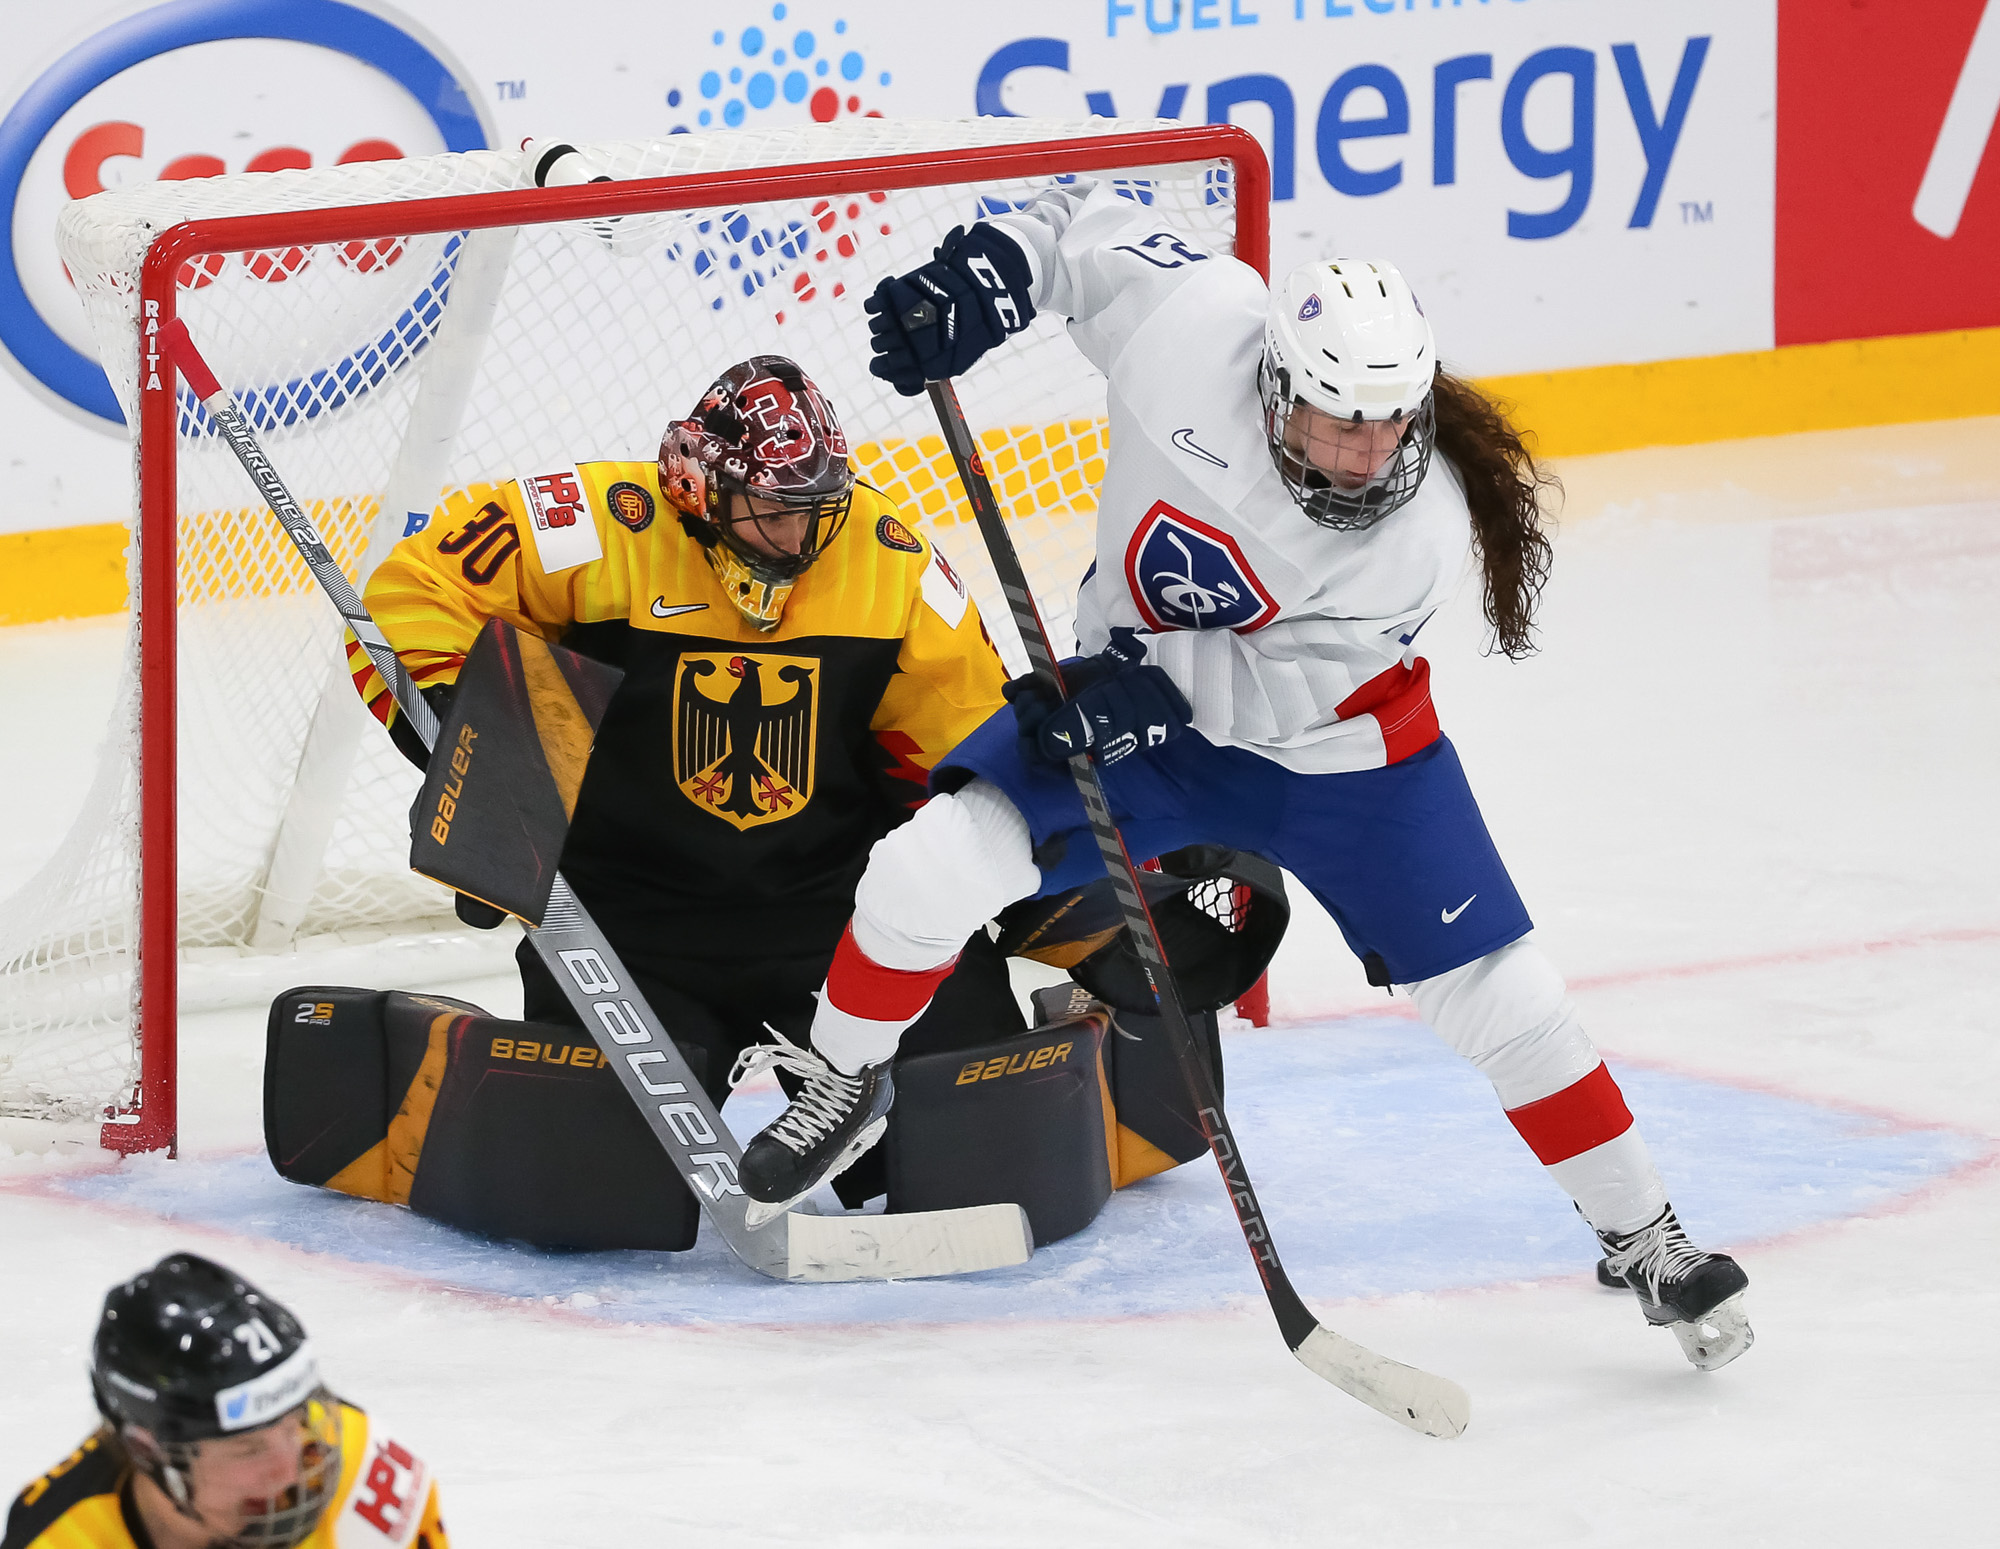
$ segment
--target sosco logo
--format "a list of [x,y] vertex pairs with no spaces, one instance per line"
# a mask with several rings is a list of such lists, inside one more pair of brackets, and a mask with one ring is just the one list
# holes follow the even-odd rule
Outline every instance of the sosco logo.
[[[337,0],[173,0],[126,17],[61,55],[0,118],[0,212],[7,222],[0,246],[0,358],[62,405],[109,429],[123,418],[54,245],[55,218],[64,201],[147,180],[191,178],[486,148],[491,138],[462,71],[423,31],[381,9]],[[230,286],[256,292],[299,283],[312,257],[295,249],[211,259],[182,271],[183,291]],[[399,245],[355,243],[331,259],[353,272],[389,271],[405,256]],[[394,277],[408,298],[436,285],[429,272]],[[315,365],[339,378],[346,363],[335,357]]]

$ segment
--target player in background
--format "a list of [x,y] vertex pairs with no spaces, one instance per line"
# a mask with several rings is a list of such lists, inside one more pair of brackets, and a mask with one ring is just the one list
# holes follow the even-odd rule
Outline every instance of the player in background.
[[1208,254],[1112,187],[1077,183],[948,237],[931,264],[881,284],[870,300],[876,373],[907,395],[964,369],[1043,310],[1054,310],[1109,383],[1110,457],[1099,503],[1095,566],[1082,585],[1077,622],[1083,658],[1065,667],[1069,700],[1030,679],[1009,688],[1014,710],[987,723],[932,771],[933,801],[874,850],[810,1035],[823,1064],[807,1097],[840,1115],[802,1148],[798,1107],[745,1148],[744,1186],[761,1199],[794,1195],[839,1161],[890,1100],[879,1075],[970,927],[1012,900],[1068,885],[1103,868],[1064,760],[1089,748],[1132,855],[1142,858],[1198,840],[1226,844],[1282,864],[1317,895],[1375,982],[1410,995],[1426,1022],[1489,1078],[1516,1128],[1599,1235],[1609,1280],[1634,1288],[1649,1322],[1671,1326],[1696,1366],[1719,1366],[1749,1346],[1741,1268],[1689,1240],[1621,1095],[1542,950],[1435,714],[1417,638],[1477,553],[1498,649],[1523,656],[1549,561],[1533,461],[1494,404],[1438,367],[1431,329],[1404,280],[1389,264],[1343,260],[1302,265],[1270,292],[1247,264]]
[[[422,690],[441,707],[480,628],[492,617],[623,669],[579,791],[560,867],[718,1104],[740,1053],[775,1030],[801,1043],[871,844],[910,816],[934,761],[1002,706],[1003,667],[960,580],[879,491],[856,481],[835,409],[792,360],[761,355],[728,368],[664,437],[657,461],[591,461],[458,493],[376,570],[365,601]],[[1001,955],[974,921],[954,949],[959,968],[941,987],[936,1021],[956,1040],[975,1043],[1024,1028]],[[527,1020],[577,1024],[568,1002],[525,941],[518,954]],[[349,649],[361,693],[416,762],[424,756],[358,644]],[[462,897],[459,912],[472,924],[498,924],[499,912]],[[798,1057],[782,1051],[755,1056],[758,1064]]]
[[435,1482],[425,1461],[323,1385],[312,1346],[292,1313],[228,1270],[192,1254],[176,1253],[112,1290],[106,1297],[92,1351],[90,1384],[104,1423],[71,1455],[24,1488],[10,1509],[0,1549],[361,1549],[448,1549]]

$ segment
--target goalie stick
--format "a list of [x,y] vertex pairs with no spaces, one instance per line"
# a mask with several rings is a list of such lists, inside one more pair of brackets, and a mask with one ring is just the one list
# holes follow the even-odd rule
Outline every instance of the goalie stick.
[[[794,1212],[753,1230],[745,1220],[746,1197],[737,1182],[740,1146],[601,932],[558,872],[543,921],[527,937],[706,1214],[737,1257],[755,1271],[777,1279],[825,1281],[911,1278],[962,1273],[1023,1263],[1033,1250],[1026,1215],[1019,1205],[1001,1204],[904,1215],[822,1217]],[[440,724],[316,529],[286,488],[235,401],[209,370],[180,319],[162,328],[161,342],[317,580],[385,680],[426,749],[436,741]]]
[[[1470,1398],[1458,1384],[1378,1355],[1321,1324],[1289,1283],[1206,1064],[1200,1053],[1148,910],[1135,867],[1111,816],[1097,769],[1087,753],[1069,759],[1069,766],[1136,950],[1157,998],[1161,1019],[1287,1347],[1309,1370],[1397,1422],[1431,1436],[1456,1437],[1469,1421]],[[927,388],[1034,673],[1045,673],[1060,690],[1063,682],[1047,633],[950,380],[928,382]]]

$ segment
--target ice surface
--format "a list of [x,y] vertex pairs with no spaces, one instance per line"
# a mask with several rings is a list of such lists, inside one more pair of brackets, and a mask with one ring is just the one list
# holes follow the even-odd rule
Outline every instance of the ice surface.
[[[1025,1266],[958,1279],[827,1286],[775,1283],[744,1268],[707,1232],[692,1253],[544,1253],[459,1232],[390,1206],[348,1200],[280,1180],[261,1152],[126,1164],[49,1180],[50,1192],[396,1270],[457,1291],[558,1303],[595,1319],[629,1323],[798,1325],[1110,1318],[1218,1309],[1259,1300],[1259,1286],[1229,1205],[1210,1164],[1185,1167],[1117,1193],[1092,1228],[1041,1250]],[[1234,1033],[1225,1040],[1230,1111],[1295,1287],[1317,1301],[1504,1283],[1577,1273],[1595,1263],[1596,1243],[1513,1133],[1483,1080],[1414,1021],[1356,1018],[1337,1024]],[[1649,1069],[1619,1069],[1622,1085],[1675,1189],[1678,1210],[1697,1237],[1742,1244],[1873,1209],[1995,1152],[1987,1139],[1952,1128],[1929,1128]],[[727,1117],[745,1139],[780,1110],[776,1091],[732,1099]]]
[[[398,1421],[438,1466],[459,1544],[1094,1545],[1548,1545],[1656,1542],[1840,1546],[1991,1538],[1984,1480],[2000,1440],[2000,887],[2000,423],[1988,420],[1633,454],[1576,463],[1541,657],[1520,666],[1480,657],[1477,610],[1464,595],[1430,642],[1442,717],[1548,947],[1622,1079],[1684,1215],[1749,1268],[1757,1348],[1722,1373],[1697,1375],[1629,1303],[1589,1284],[1590,1242],[1471,1076],[1362,978],[1328,921],[1303,907],[1273,976],[1281,1027],[1227,1039],[1233,1117],[1289,1265],[1335,1328],[1468,1387],[1473,1427],[1448,1444],[1409,1435],[1302,1372],[1270,1328],[1205,1163],[1121,1194],[1092,1230],[1007,1273],[951,1285],[770,1287],[704,1250],[664,1266],[631,1255],[543,1257],[277,1183],[256,1159],[259,1014],[218,1010],[183,1017],[185,1162],[0,1158],[0,1482],[10,1488],[62,1456],[90,1422],[82,1362],[104,1287],[176,1245],[213,1252],[267,1285],[306,1318],[343,1390]],[[0,866],[26,868],[100,722],[60,708],[100,700],[86,626],[0,632],[0,696],[42,749],[0,748],[0,792],[13,812]],[[508,1012],[513,991],[492,981],[428,986]],[[24,663],[77,678],[69,696],[22,680]]]

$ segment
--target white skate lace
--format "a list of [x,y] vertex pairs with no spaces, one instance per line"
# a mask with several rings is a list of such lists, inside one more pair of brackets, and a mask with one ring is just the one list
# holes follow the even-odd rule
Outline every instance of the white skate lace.
[[835,1130],[854,1108],[862,1092],[861,1079],[844,1075],[813,1050],[796,1045],[767,1023],[766,1028],[778,1042],[750,1046],[739,1053],[728,1080],[732,1089],[774,1067],[786,1070],[806,1081],[805,1089],[766,1131],[800,1156]]
[[1633,1285],[1635,1276],[1646,1285],[1648,1297],[1656,1305],[1660,1303],[1659,1287],[1662,1282],[1674,1280],[1703,1263],[1710,1256],[1690,1241],[1670,1208],[1660,1218],[1607,1252],[1607,1267]]

